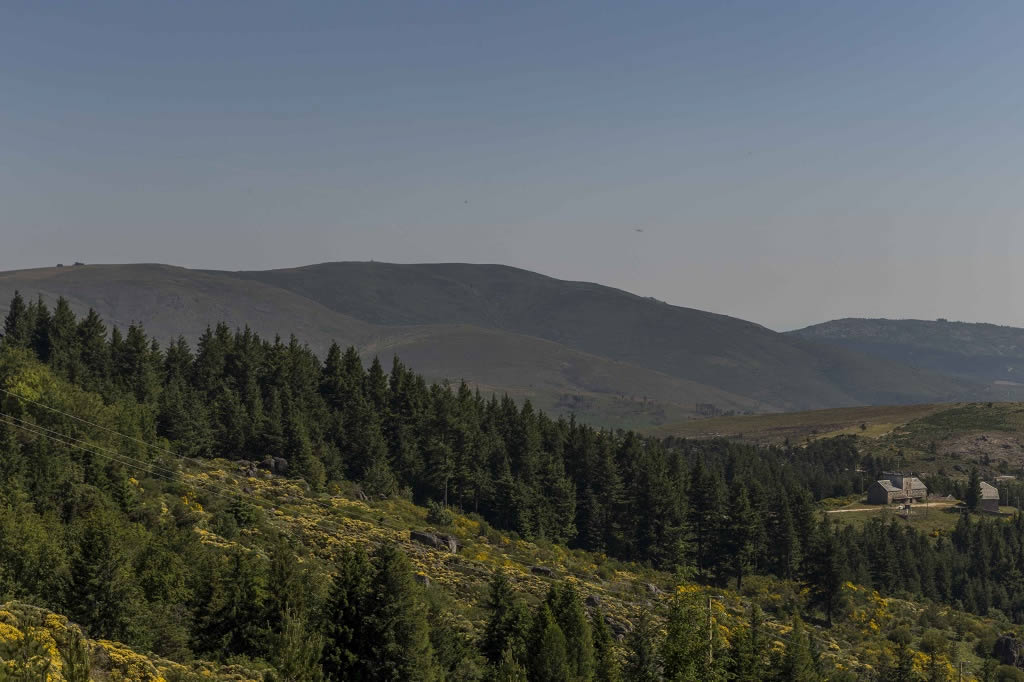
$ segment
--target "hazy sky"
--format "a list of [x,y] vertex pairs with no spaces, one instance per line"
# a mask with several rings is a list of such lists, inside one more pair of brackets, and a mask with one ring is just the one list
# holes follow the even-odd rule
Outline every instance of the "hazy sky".
[[164,262],[193,267],[236,269],[281,267],[333,260],[501,262],[560,277],[601,282],[674,303],[735,315],[781,330],[840,316],[937,317],[1024,325],[1024,2],[867,2],[444,2],[22,2],[0,3],[0,270],[71,262]]

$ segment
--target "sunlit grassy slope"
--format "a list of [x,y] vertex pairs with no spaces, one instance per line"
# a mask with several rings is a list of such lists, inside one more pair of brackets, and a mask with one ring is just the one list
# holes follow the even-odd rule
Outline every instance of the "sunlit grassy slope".
[[659,427],[657,434],[693,438],[724,437],[759,443],[801,442],[809,438],[819,438],[850,433],[875,439],[887,435],[897,428],[922,417],[949,409],[951,404],[924,404],[918,405],[874,406],[841,408],[771,414],[730,416],[682,421]]
[[897,467],[913,472],[941,474],[963,479],[971,468],[977,467],[985,481],[1001,475],[1024,475],[1024,403],[1008,402],[978,402],[879,407],[862,407],[750,416],[723,417],[700,420],[687,420],[658,428],[658,434],[692,438],[724,437],[759,443],[800,443],[815,439],[845,434],[857,435],[860,453],[886,457]]

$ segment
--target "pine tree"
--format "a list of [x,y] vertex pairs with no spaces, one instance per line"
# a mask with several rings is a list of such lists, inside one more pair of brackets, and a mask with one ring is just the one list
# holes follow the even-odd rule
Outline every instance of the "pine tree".
[[731,493],[731,502],[726,535],[727,549],[731,557],[731,571],[736,580],[737,592],[741,589],[743,576],[750,571],[763,544],[763,530],[760,517],[756,514],[749,501],[746,488],[738,484]]
[[692,545],[697,571],[705,577],[710,577],[723,557],[721,552],[715,547],[720,539],[725,506],[722,480],[718,475],[706,469],[699,458],[689,476],[689,525],[693,536]]
[[843,549],[830,522],[826,518],[818,527],[807,566],[808,578],[811,588],[813,601],[825,610],[827,622],[831,627],[833,616],[842,603],[842,589],[846,579],[846,568]]
[[322,463],[314,457],[312,447],[305,426],[299,419],[294,410],[290,410],[284,421],[284,441],[282,455],[289,462],[289,473],[300,476],[308,482],[313,490],[318,491],[323,489],[325,482],[325,471]]
[[491,613],[483,634],[481,649],[487,659],[494,664],[498,664],[505,652],[509,652],[516,661],[526,661],[526,647],[529,625],[529,614],[522,602],[515,593],[506,574],[500,571],[495,573],[491,580],[489,595],[486,607]]
[[676,682],[701,682],[725,679],[725,662],[722,655],[714,655],[721,652],[711,651],[712,657],[709,661],[709,643],[716,649],[723,649],[717,637],[708,632],[710,615],[694,595],[678,594],[673,598],[669,611],[666,636],[661,646],[664,679]]
[[32,322],[30,346],[41,361],[49,364],[51,357],[51,340],[50,336],[51,326],[51,314],[40,294],[37,301],[29,305],[29,316]]
[[640,617],[634,629],[630,634],[627,640],[627,658],[624,670],[624,679],[634,682],[660,682],[662,678],[662,672],[658,652],[660,648],[658,640],[657,630],[648,612],[643,612]]
[[49,364],[58,375],[66,378],[75,379],[79,377],[79,353],[76,318],[67,300],[62,296],[58,300],[51,319],[49,332],[50,354]]
[[946,678],[940,664],[939,658],[945,654],[949,647],[949,642],[947,638],[943,633],[936,629],[928,629],[922,635],[920,643],[920,650],[928,656],[928,678],[929,682],[943,682]]
[[981,498],[980,475],[977,467],[972,467],[964,494],[964,500],[968,509],[973,512],[977,510]]
[[195,649],[202,652],[255,657],[263,655],[268,644],[267,630],[269,591],[266,560],[240,547],[232,550],[224,562],[217,558],[211,579],[204,587],[205,593],[198,595],[198,601],[203,605],[197,616],[197,625],[193,632]]
[[345,550],[337,564],[337,570],[324,611],[325,622],[324,627],[325,644],[321,664],[327,678],[336,682],[358,679],[368,679],[370,672],[368,668],[369,645],[364,628],[368,597],[373,568],[366,554],[361,550]]
[[290,608],[283,614],[281,630],[274,639],[274,664],[281,682],[319,682],[324,679],[323,671],[319,663],[324,645],[324,637],[320,632],[310,631],[308,618],[300,611]]
[[208,413],[203,402],[193,389],[181,378],[175,377],[160,394],[158,401],[157,428],[159,433],[173,442],[178,453],[182,455],[192,457],[209,455],[213,444],[213,434],[210,426]]
[[592,679],[594,674],[594,659],[593,636],[580,594],[571,580],[567,580],[549,590],[546,601],[565,638],[570,675],[572,680],[588,681]]
[[102,392],[108,385],[110,370],[110,354],[107,342],[107,332],[106,327],[96,311],[90,308],[87,315],[79,322],[76,332],[78,340],[77,346],[79,350],[79,363],[81,374],[79,381],[83,388],[90,391]]
[[369,451],[369,463],[362,480],[362,486],[367,494],[373,496],[388,497],[396,491],[398,484],[396,479],[387,459],[387,452],[379,432],[374,431],[370,437],[371,441],[368,447]]
[[764,673],[767,666],[766,661],[767,656],[765,636],[763,629],[764,616],[758,604],[754,604],[752,608],[749,623],[738,635],[735,641],[731,670],[732,678],[740,682],[758,682],[764,678]]
[[212,407],[211,415],[214,426],[214,441],[217,456],[236,458],[242,456],[246,453],[248,424],[247,414],[236,392],[222,383]]
[[387,405],[388,399],[388,387],[387,376],[384,372],[378,357],[375,356],[366,374],[364,385],[364,393],[371,407],[377,414],[382,415]]
[[531,681],[556,682],[568,682],[573,679],[570,670],[569,658],[567,653],[565,636],[555,620],[547,604],[542,602],[535,612],[529,640],[529,654],[527,661],[529,674]]
[[67,603],[71,605],[70,614],[76,621],[102,637],[115,640],[130,641],[136,636],[142,596],[133,571],[134,559],[128,538],[120,533],[116,516],[112,513],[97,511],[76,524],[74,536],[76,547],[71,564],[71,578]]
[[30,318],[28,308],[20,292],[16,290],[10,303],[8,313],[5,318],[3,329],[3,344],[8,346],[25,348],[29,346],[32,340],[33,322]]
[[595,671],[594,678],[595,682],[622,682],[622,675],[611,632],[599,607],[595,608],[591,618],[594,647],[595,661]]
[[782,679],[788,682],[814,682],[820,679],[817,669],[817,665],[811,650],[811,645],[802,621],[798,618],[794,618],[791,632],[786,643],[786,647],[781,666]]
[[786,494],[780,494],[778,498],[778,508],[774,530],[772,546],[776,557],[775,569],[780,578],[793,579],[798,572],[801,562],[801,548],[794,521]]
[[459,616],[451,611],[449,606],[438,600],[431,600],[429,606],[430,638],[436,660],[445,680],[467,680],[467,682],[478,682],[485,677],[488,669],[487,661],[483,657],[474,640],[470,637],[464,622]]
[[419,596],[419,587],[414,581],[409,560],[395,544],[383,544],[375,552],[372,559],[374,570],[365,601],[364,629],[359,635],[367,639],[370,647],[368,665],[371,680],[408,680],[412,682],[429,682],[440,678],[440,674],[431,646],[425,606]]
[[895,627],[886,638],[895,645],[893,655],[883,662],[879,669],[879,678],[891,682],[911,682],[917,678],[913,669],[914,655],[913,651],[909,646],[912,640],[911,633],[907,625]]
[[488,677],[488,682],[528,682],[528,677],[527,670],[516,658],[511,650],[507,649],[502,654],[500,659],[493,668],[491,673]]

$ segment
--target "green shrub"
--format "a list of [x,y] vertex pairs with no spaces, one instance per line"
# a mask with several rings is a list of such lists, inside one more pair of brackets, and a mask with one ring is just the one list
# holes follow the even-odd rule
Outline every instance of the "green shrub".
[[426,518],[429,524],[437,526],[450,526],[454,520],[451,511],[446,507],[439,503],[432,501],[428,501],[428,506]]

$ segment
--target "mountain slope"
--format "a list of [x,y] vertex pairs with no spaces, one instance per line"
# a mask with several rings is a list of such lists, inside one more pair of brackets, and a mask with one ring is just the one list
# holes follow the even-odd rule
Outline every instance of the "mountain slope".
[[694,416],[699,402],[720,411],[765,411],[887,403],[933,402],[986,395],[967,379],[945,377],[835,346],[786,335],[731,317],[670,305],[597,284],[564,281],[505,266],[456,264],[400,265],[377,263],[332,263],[301,268],[256,272],[201,271],[156,264],[75,266],[0,273],[0,314],[17,288],[30,299],[40,294],[50,303],[63,294],[79,314],[91,306],[117,327],[141,321],[155,338],[165,342],[181,334],[194,341],[208,325],[224,319],[231,327],[248,325],[266,337],[294,333],[321,354],[333,340],[359,347],[366,358],[378,353],[386,363],[394,354],[411,359],[430,379],[465,379],[482,388],[530,398],[549,411],[571,413],[596,424],[644,428]]
[[328,263],[294,269],[233,273],[239,277],[279,286],[313,299],[334,310],[378,324],[470,324],[539,337],[590,353],[709,385],[785,409],[884,402],[915,402],[950,399],[971,390],[967,383],[914,370],[893,363],[778,334],[759,325],[726,316],[670,305],[597,284],[563,281],[507,266],[458,264],[401,265],[381,263]]
[[692,416],[695,403],[713,403],[721,411],[769,411],[772,406],[720,389],[574,350],[543,339],[465,325],[380,326],[331,310],[309,298],[276,286],[233,277],[223,273],[197,271],[163,265],[144,264],[136,265],[97,265],[29,270],[0,273],[0,314],[4,314],[15,289],[30,298],[42,296],[51,306],[58,296],[67,297],[76,313],[83,314],[91,307],[114,325],[122,328],[139,321],[162,343],[182,335],[194,342],[207,326],[223,319],[233,328],[248,325],[265,337],[296,335],[322,355],[332,341],[359,347],[367,360],[378,354],[387,365],[395,354],[419,366],[430,379],[466,380],[484,390],[532,399],[539,407],[561,413],[575,412],[581,419],[604,425],[645,427]]
[[232,327],[249,326],[268,338],[280,333],[286,339],[293,333],[300,338],[318,341],[334,338],[341,343],[358,345],[375,336],[375,326],[332,311],[310,299],[277,287],[161,264],[132,264],[128,265],[96,265],[25,270],[0,273],[0,307],[5,311],[15,290],[19,289],[26,298],[40,296],[51,303],[59,296],[66,297],[77,314],[82,314],[92,307],[110,324],[124,329],[133,322],[141,322],[155,338],[165,342],[181,335],[194,341],[207,326],[222,320]]
[[789,336],[831,345],[961,379],[1000,386],[995,392],[996,397],[1016,399],[1024,396],[1024,387],[1013,386],[1024,381],[1024,329],[990,324],[917,320],[861,319],[847,318],[832,321],[789,332]]

